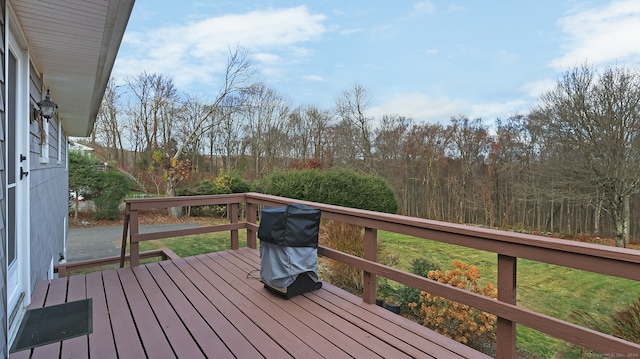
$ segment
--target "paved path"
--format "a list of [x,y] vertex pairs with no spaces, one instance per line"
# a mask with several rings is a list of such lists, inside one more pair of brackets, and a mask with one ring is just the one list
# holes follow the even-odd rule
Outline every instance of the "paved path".
[[[121,244],[123,225],[117,226],[92,227],[82,228],[69,228],[67,244],[67,261],[69,262],[120,255],[121,251]],[[201,227],[200,224],[192,223],[194,224],[175,224],[153,225],[140,225],[139,233],[144,233]]]

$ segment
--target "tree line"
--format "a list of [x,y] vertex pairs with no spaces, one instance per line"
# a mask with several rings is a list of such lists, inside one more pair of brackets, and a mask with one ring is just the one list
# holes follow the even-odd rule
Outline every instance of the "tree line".
[[307,168],[349,168],[383,177],[390,183],[398,200],[398,213],[439,220],[542,233],[589,234],[615,238],[616,245],[624,246],[640,235],[638,186],[640,177],[640,77],[635,69],[613,67],[597,72],[586,64],[566,71],[553,89],[541,95],[539,104],[528,113],[490,121],[458,115],[440,123],[421,123],[400,114],[389,114],[377,119],[368,114],[371,98],[365,86],[357,84],[338,94],[333,108],[321,108],[313,104],[293,105],[287,97],[255,79],[256,75],[247,52],[241,48],[230,49],[226,70],[213,101],[181,92],[170,77],[154,73],[142,73],[117,85],[113,79],[108,85],[90,142],[105,160],[112,161],[128,173],[141,190],[174,195],[176,189],[201,178],[214,177],[222,173],[237,173],[250,182],[260,180],[276,169]]

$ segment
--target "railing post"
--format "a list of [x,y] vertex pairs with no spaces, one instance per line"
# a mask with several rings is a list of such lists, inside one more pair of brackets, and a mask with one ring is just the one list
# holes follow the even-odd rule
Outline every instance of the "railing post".
[[[372,261],[377,261],[377,229],[365,227],[364,240],[364,251],[363,258]],[[364,272],[363,295],[363,302],[371,304],[375,303],[377,290],[376,275],[366,271]]]
[[[238,203],[230,203],[228,209],[229,207],[229,211],[230,223],[238,223],[238,217],[239,207]],[[239,233],[237,229],[233,230],[231,230],[231,249],[234,250],[238,250],[239,248]]]
[[[509,256],[498,254],[498,300],[504,302],[516,305],[517,258]],[[498,316],[497,323],[497,336],[496,359],[511,359],[516,358],[516,323],[505,319]]]
[[121,252],[120,267],[122,268],[124,267],[126,254],[127,239],[129,232],[130,212],[130,208],[131,204],[126,202],[125,207],[124,220],[121,247]]
[[[257,205],[252,203],[246,203],[246,220],[248,224],[257,224]],[[255,249],[257,248],[256,241],[257,233],[252,227],[248,226],[246,231],[247,235],[247,246],[250,248]]]
[[139,233],[139,225],[138,221],[139,219],[137,210],[130,211],[130,267],[135,267],[139,265],[139,243],[137,237]]

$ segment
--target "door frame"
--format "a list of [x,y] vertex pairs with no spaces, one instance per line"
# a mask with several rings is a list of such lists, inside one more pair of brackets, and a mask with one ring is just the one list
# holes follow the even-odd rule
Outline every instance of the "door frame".
[[[6,264],[7,281],[6,285],[7,297],[7,318],[8,338],[9,344],[17,333],[19,325],[29,303],[31,294],[30,265],[30,175],[20,179],[20,172],[21,168],[26,172],[30,172],[30,140],[29,81],[29,58],[25,43],[18,30],[11,11],[7,11],[5,44],[7,44],[5,54],[5,104],[7,125],[11,115],[15,121],[15,134],[7,134],[7,147],[10,140],[14,140],[16,158],[15,163],[15,223],[6,223],[7,227],[15,224],[16,250],[15,262]],[[9,104],[9,80],[10,76],[15,76],[15,104]],[[16,60],[15,73],[9,73],[9,56],[14,56]],[[5,210],[9,213],[9,202],[7,197]],[[20,162],[20,155],[25,156],[24,160]],[[4,181],[9,188],[8,178]]]

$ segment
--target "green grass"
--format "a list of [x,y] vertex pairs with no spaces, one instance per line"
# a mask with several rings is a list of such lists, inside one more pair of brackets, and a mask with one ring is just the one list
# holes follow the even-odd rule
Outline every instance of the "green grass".
[[[568,320],[567,316],[575,310],[583,310],[590,313],[597,319],[605,320],[610,313],[625,307],[640,296],[640,282],[522,259],[518,259],[517,281],[518,285],[517,291],[518,305],[563,320]],[[380,240],[388,250],[399,252],[400,256],[399,268],[409,272],[412,259],[425,258],[439,265],[444,270],[452,268],[451,262],[455,259],[477,266],[482,276],[479,282],[483,285],[487,282],[496,283],[497,273],[497,255],[492,253],[382,231],[377,234]],[[529,328],[519,325],[517,329],[518,347],[546,357],[551,357],[558,350],[563,349],[561,341]]]
[[[208,234],[180,237],[146,241],[140,243],[140,251],[144,251],[162,248],[168,248],[181,257],[186,257],[206,253],[216,252],[231,249],[230,232],[218,232]],[[246,230],[239,230],[239,247],[246,247]]]

